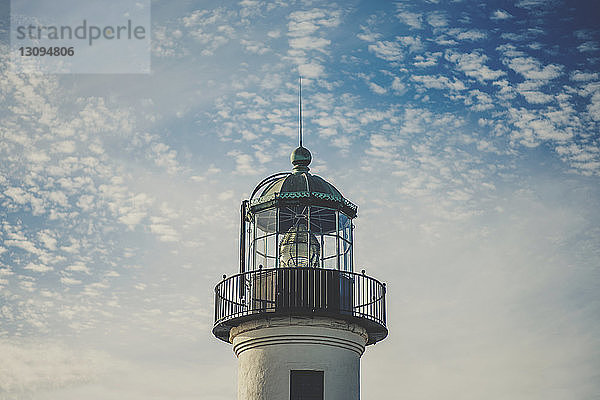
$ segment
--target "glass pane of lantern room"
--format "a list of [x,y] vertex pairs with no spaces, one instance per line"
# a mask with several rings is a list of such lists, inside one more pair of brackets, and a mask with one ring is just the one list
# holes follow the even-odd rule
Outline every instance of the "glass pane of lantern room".
[[257,223],[255,226],[254,253],[255,263],[255,269],[262,267],[264,268],[266,263],[266,258],[265,254],[266,250],[265,233],[260,228]]
[[278,230],[280,234],[284,234],[288,232],[291,228],[298,228],[301,224],[305,227],[301,230],[306,230],[308,223],[308,206],[300,205],[287,205],[279,208],[279,226]]
[[310,229],[315,235],[335,232],[335,223],[336,221],[335,210],[323,207],[314,206],[310,208]]
[[[265,210],[256,214],[256,221],[257,225],[261,230],[262,232],[267,233],[274,233],[276,230],[276,209],[274,208],[272,209]],[[262,236],[261,234],[256,236]]]
[[275,241],[274,237],[276,233],[276,209],[270,209],[257,213],[255,216],[254,247],[254,269],[262,268],[274,267],[275,261],[275,255],[276,249],[274,245]]
[[350,242],[340,238],[340,269],[343,271],[353,271],[352,265],[351,250],[352,247]]
[[322,264],[323,268],[332,269],[337,269],[337,238],[335,232],[331,234],[322,235],[321,239],[322,247]]
[[340,238],[339,243],[340,265],[340,269],[344,271],[353,271],[352,260],[352,222],[351,218],[347,217],[344,213],[340,212],[339,215],[339,236]]

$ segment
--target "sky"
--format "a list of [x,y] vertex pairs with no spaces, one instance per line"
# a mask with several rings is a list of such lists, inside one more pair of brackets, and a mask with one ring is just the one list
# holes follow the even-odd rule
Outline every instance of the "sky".
[[366,350],[362,358],[362,399],[434,399],[593,400],[600,394],[600,134],[600,7],[593,1],[528,0],[506,1],[234,1],[152,1],[151,74],[24,74],[13,69],[8,54],[8,3],[2,0],[0,55],[0,399],[193,399],[220,400],[236,398],[236,359],[229,345],[212,337],[214,284],[238,270],[239,204],[267,174],[291,170],[289,155],[298,143],[298,75],[303,77],[304,145],[313,153],[312,171],[335,185],[358,209],[355,232],[355,265],[387,284],[388,338]]

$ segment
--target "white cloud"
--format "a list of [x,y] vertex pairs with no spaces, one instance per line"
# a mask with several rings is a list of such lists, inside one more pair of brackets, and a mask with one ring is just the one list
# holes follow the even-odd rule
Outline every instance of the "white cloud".
[[331,41],[327,39],[317,37],[305,36],[296,38],[291,38],[289,41],[290,47],[295,49],[299,49],[307,51],[314,50],[318,50],[325,53],[325,49],[330,45]]
[[241,39],[240,42],[244,47],[244,48],[247,52],[255,54],[262,55],[268,52],[269,48],[265,44],[260,42]]
[[504,61],[507,66],[527,79],[536,80],[551,80],[557,78],[562,74],[563,66],[556,64],[550,64],[542,66],[541,62],[531,57],[516,57]]
[[561,2],[558,0],[519,0],[515,5],[516,7],[528,9],[540,9],[540,10],[554,7]]
[[424,46],[423,45],[420,38],[418,36],[412,37],[414,36],[401,36],[396,39],[401,43],[401,44],[409,48],[409,52],[417,52],[422,50]]
[[525,56],[525,53],[516,49],[518,48],[511,44],[502,44],[504,45],[497,46],[496,49],[497,50],[502,53],[505,57],[509,57],[509,58]]
[[438,61],[437,62],[438,58],[442,55],[442,52],[427,52],[423,55],[418,55],[414,57],[414,61],[413,65],[417,67],[429,67],[437,65]]
[[574,81],[583,82],[594,80],[598,80],[599,74],[596,72],[590,72],[576,71],[572,71],[570,75],[570,79]]
[[479,90],[472,90],[469,92],[469,96],[465,100],[465,104],[471,106],[470,108],[475,111],[483,111],[493,109],[494,105],[492,97],[485,93]]
[[90,275],[90,270],[85,264],[81,263],[75,263],[77,264],[73,264],[66,267],[65,270],[73,272],[81,272]]
[[458,28],[447,29],[446,33],[451,36],[452,36],[458,40],[465,40],[476,41],[487,38],[487,33],[483,31],[479,30],[472,29],[470,30],[466,30]]
[[288,17],[288,41],[290,48],[288,52],[288,56],[297,65],[300,74],[308,78],[316,79],[325,76],[325,69],[319,57],[309,55],[315,51],[320,55],[329,55],[328,48],[332,41],[323,37],[326,30],[338,26],[341,21],[341,12],[336,10],[329,10],[316,8],[308,11],[294,11]]
[[398,3],[399,10],[396,15],[400,21],[411,27],[415,29],[422,29],[422,18],[423,20],[422,14],[405,11],[400,10],[400,6]]
[[429,88],[438,89],[463,90],[467,89],[463,82],[455,78],[452,80],[444,76],[418,75],[411,76],[411,80],[423,84],[424,87]]
[[53,149],[55,152],[62,153],[71,153],[75,152],[76,148],[75,143],[74,141],[64,141],[56,143]]
[[52,251],[56,250],[57,248],[57,240],[53,235],[53,233],[49,230],[46,230],[38,232],[38,238],[41,243],[48,249]]
[[53,270],[53,268],[43,264],[36,264],[30,263],[24,267],[24,269],[36,272],[45,273]]
[[592,95],[590,103],[587,107],[587,111],[593,121],[600,121],[600,91],[598,91]]
[[180,237],[177,231],[171,226],[167,224],[157,223],[153,223],[149,225],[151,232],[158,236],[160,241],[167,242],[174,242],[179,241]]
[[447,17],[445,13],[440,11],[441,12],[434,12],[430,13],[427,17],[427,20],[428,24],[435,28],[440,28],[444,27],[448,25],[448,22]]
[[[204,56],[210,56],[214,55],[216,50],[225,45],[235,37],[235,28],[229,24],[229,16],[224,10],[220,9],[206,10],[196,10],[188,14],[181,19],[183,27],[187,29],[187,34],[203,46],[199,53]],[[171,40],[163,40],[164,45],[161,45],[163,53],[175,53],[168,48],[173,47]]]
[[527,147],[536,147],[544,141],[552,141],[565,142],[573,137],[573,131],[553,121],[547,111],[532,111],[521,107],[520,109],[512,108],[509,109],[509,119],[516,129],[512,130],[511,137],[512,139]]
[[597,42],[589,41],[587,41],[578,46],[577,49],[581,52],[592,52],[600,50],[600,47],[599,47]]
[[71,286],[74,285],[78,285],[82,283],[82,281],[66,276],[62,276],[60,279],[61,283],[62,283],[65,285]]
[[372,77],[362,73],[359,73],[358,76],[364,80],[367,84],[370,90],[375,93],[378,94],[385,94],[387,91],[387,89],[383,87],[372,81]]
[[156,143],[151,146],[151,151],[148,156],[155,161],[156,166],[164,167],[169,174],[174,175],[179,171],[180,167],[177,161],[177,152],[171,149],[167,144],[163,143]]
[[456,40],[448,38],[448,36],[444,34],[441,35],[436,37],[434,40],[435,43],[441,46],[455,46],[459,44]]
[[513,17],[511,14],[504,10],[499,9],[495,11],[494,11],[491,17],[490,18],[494,20],[504,20],[509,19]]
[[384,94],[388,91],[385,88],[373,82],[368,82],[369,87],[371,90],[372,91],[377,94]]
[[403,82],[399,77],[394,77],[393,81],[391,86],[393,91],[400,94],[404,92],[406,88],[406,86]]
[[378,57],[387,61],[394,62],[401,61],[404,56],[402,50],[400,46],[397,42],[383,41],[379,41],[375,43],[368,45],[368,50],[373,53]]
[[242,175],[256,175],[258,172],[252,156],[241,152],[236,150],[234,150],[227,153],[227,155],[233,157],[235,161],[236,165],[235,172]]
[[544,104],[550,102],[554,100],[554,96],[538,91],[518,91],[523,96],[524,96],[527,102],[533,104]]
[[298,66],[298,71],[302,77],[315,79],[321,77],[325,75],[325,68],[321,64],[314,62],[310,62],[308,63],[303,63]]
[[357,34],[358,38],[364,41],[370,42],[374,42],[378,40],[381,36],[381,34],[372,32],[370,28],[365,26],[361,26],[361,32]]
[[504,71],[490,69],[485,63],[488,59],[487,55],[476,52],[462,54],[448,49],[445,54],[445,58],[449,61],[456,63],[458,69],[464,72],[466,76],[476,78],[478,81],[483,82],[490,80],[495,80],[506,74]]

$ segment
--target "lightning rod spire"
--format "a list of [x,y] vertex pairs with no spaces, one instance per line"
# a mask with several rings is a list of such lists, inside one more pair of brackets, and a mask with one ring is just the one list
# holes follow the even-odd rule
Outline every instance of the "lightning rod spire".
[[302,133],[303,135],[302,128],[302,105],[301,90],[301,86],[302,78],[300,75],[299,82],[299,146],[302,147]]

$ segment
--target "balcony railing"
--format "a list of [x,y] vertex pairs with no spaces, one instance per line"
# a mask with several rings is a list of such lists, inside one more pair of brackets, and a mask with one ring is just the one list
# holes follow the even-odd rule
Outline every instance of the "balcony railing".
[[246,320],[277,315],[316,315],[342,319],[356,323],[366,328],[369,335],[368,345],[387,337],[385,301],[386,287],[381,282],[364,274],[328,269],[300,267],[284,268],[262,269],[232,276],[224,279],[215,287],[215,325],[213,331],[215,335],[225,341],[229,341],[229,332],[232,327]]

